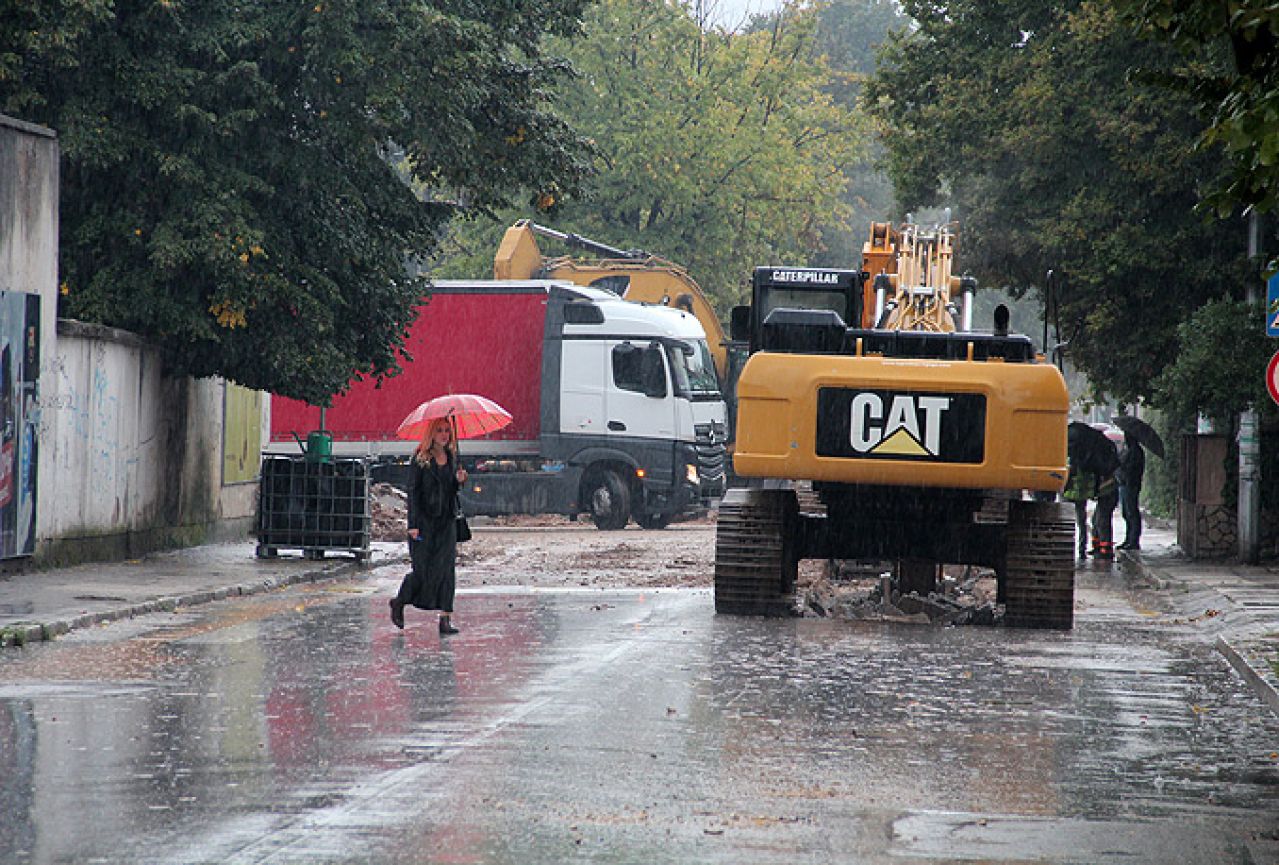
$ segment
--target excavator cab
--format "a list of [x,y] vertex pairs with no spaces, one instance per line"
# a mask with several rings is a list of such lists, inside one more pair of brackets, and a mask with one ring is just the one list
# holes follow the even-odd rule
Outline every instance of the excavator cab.
[[800,350],[810,344],[816,354],[839,350],[845,329],[860,322],[862,317],[862,286],[866,274],[858,270],[757,267],[752,275],[752,301],[748,340],[751,353],[760,350]]

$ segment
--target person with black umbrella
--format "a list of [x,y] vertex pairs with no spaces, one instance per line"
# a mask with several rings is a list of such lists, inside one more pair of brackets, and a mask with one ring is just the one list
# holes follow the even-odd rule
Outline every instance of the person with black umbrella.
[[1117,474],[1120,494],[1121,512],[1126,524],[1126,537],[1118,549],[1139,550],[1142,525],[1142,519],[1139,506],[1139,498],[1145,466],[1145,451],[1149,450],[1162,459],[1165,454],[1164,443],[1156,430],[1143,420],[1131,415],[1121,415],[1111,419],[1124,433],[1124,447],[1120,455],[1120,464]]
[[1142,530],[1142,518],[1139,506],[1139,499],[1145,465],[1145,456],[1143,448],[1132,432],[1125,432],[1124,443],[1119,456],[1119,467],[1116,475],[1118,482],[1120,508],[1126,527],[1125,538],[1117,548],[1123,550],[1140,550],[1140,541]]
[[1118,453],[1114,444],[1104,433],[1087,423],[1077,421],[1070,423],[1068,430],[1068,459],[1071,471],[1066,498],[1075,502],[1079,531],[1080,559],[1085,557],[1085,527],[1082,522],[1086,511],[1086,499],[1091,498],[1096,501],[1091,523],[1094,557],[1103,560],[1114,558],[1114,550],[1111,523],[1114,509],[1118,501],[1118,492],[1114,474],[1118,466]]

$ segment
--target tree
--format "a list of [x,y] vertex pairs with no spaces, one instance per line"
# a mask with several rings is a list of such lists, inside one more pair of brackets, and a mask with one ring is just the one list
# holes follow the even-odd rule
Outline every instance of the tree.
[[[827,89],[837,105],[849,112],[859,112],[864,81],[874,72],[878,49],[893,32],[904,30],[910,24],[894,0],[831,0],[819,7],[814,48],[815,56],[824,57],[832,72],[832,83]],[[891,180],[880,166],[883,156],[882,147],[872,137],[862,160],[848,168],[849,183],[843,195],[847,216],[830,222],[821,231],[825,248],[811,258],[810,263],[816,266],[850,267],[858,262],[872,222],[891,220],[895,209]]]
[[1206,148],[1223,149],[1229,158],[1230,170],[1207,195],[1207,200],[1223,217],[1241,206],[1254,206],[1264,213],[1279,204],[1279,6],[1269,0],[1176,0],[1121,0],[1117,6],[1147,31],[1175,46],[1188,61],[1167,76],[1190,94],[1210,121],[1200,142]]
[[[585,170],[583,143],[547,108],[550,91],[567,69],[543,49],[547,37],[576,31],[582,0],[531,0],[517,5],[490,0],[471,3],[320,0],[308,4],[259,0],[230,5],[209,0],[122,0],[107,4],[66,0],[24,0],[3,9],[6,36],[77,13],[63,34],[18,39],[20,53],[0,55],[0,108],[57,129],[63,150],[61,252],[64,314],[134,330],[159,347],[172,373],[223,377],[323,405],[356,374],[379,376],[396,370],[396,353],[425,285],[407,275],[406,262],[429,255],[448,220],[461,211],[490,208],[574,184]],[[423,202],[397,172],[396,162],[428,194]]]
[[897,193],[904,207],[950,203],[961,222],[960,263],[986,283],[1043,294],[1049,269],[1056,274],[1062,322],[1072,358],[1099,390],[1128,403],[1151,397],[1155,378],[1178,351],[1177,326],[1210,298],[1241,292],[1245,273],[1240,228],[1206,223],[1193,212],[1203,186],[1221,173],[1212,153],[1191,147],[1204,128],[1189,100],[1131,72],[1136,67],[1169,70],[1179,61],[1167,47],[1138,39],[1108,4],[1094,0],[1044,4],[1029,0],[961,0],[949,3],[908,2],[904,5],[919,26],[891,38],[867,94],[883,131]]
[[[688,11],[674,4],[603,0],[587,15],[584,37],[564,51],[580,74],[565,91],[560,110],[592,141],[597,152],[596,171],[582,197],[557,203],[541,221],[623,248],[642,248],[684,265],[722,309],[742,298],[752,266],[782,261],[803,262],[822,244],[821,227],[846,210],[839,197],[846,183],[845,171],[863,152],[867,130],[861,116],[839,109],[825,89],[832,78],[824,63],[810,55],[816,17],[814,9],[794,7],[773,19],[769,28],[743,34],[701,29]],[[457,242],[468,253],[454,256],[439,273],[473,275],[487,271],[502,226],[525,213],[508,213],[502,222],[457,233]]]
[[43,89],[49,86],[49,78],[77,67],[77,47],[82,36],[93,26],[111,18],[112,0],[0,0],[0,86],[5,94],[5,111],[20,115],[44,104]]
[[1158,383],[1161,407],[1175,416],[1193,418],[1202,412],[1221,428],[1229,429],[1242,411],[1257,410],[1273,422],[1276,413],[1262,374],[1275,347],[1259,325],[1265,313],[1260,304],[1228,300],[1214,300],[1201,307],[1180,326],[1179,351],[1176,358],[1165,368]]

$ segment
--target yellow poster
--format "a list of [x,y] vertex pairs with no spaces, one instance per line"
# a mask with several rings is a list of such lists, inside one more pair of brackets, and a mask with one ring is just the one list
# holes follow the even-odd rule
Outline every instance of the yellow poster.
[[262,437],[262,392],[246,388],[231,382],[226,382],[224,399],[223,484],[256,481],[259,472]]

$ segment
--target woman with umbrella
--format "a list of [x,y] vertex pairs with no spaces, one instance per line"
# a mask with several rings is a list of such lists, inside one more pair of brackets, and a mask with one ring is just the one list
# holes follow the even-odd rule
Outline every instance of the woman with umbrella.
[[440,611],[439,630],[441,634],[456,634],[459,630],[451,623],[456,583],[456,526],[458,489],[467,480],[467,472],[459,465],[455,437],[450,418],[433,418],[410,461],[407,488],[408,510],[408,533],[412,570],[404,579],[396,597],[390,601],[391,619],[397,628],[404,628],[404,607],[410,605],[420,609]]
[[407,487],[408,509],[408,533],[412,571],[405,578],[396,597],[390,601],[392,623],[399,628],[404,628],[403,607],[410,605],[427,610],[440,610],[439,629],[441,634],[455,634],[459,631],[451,622],[456,582],[456,552],[459,508],[458,491],[468,476],[458,460],[457,438],[470,438],[499,430],[512,423],[512,417],[505,409],[487,398],[471,394],[451,394],[429,400],[421,404],[402,421],[397,431],[399,439],[421,439],[410,462]]

